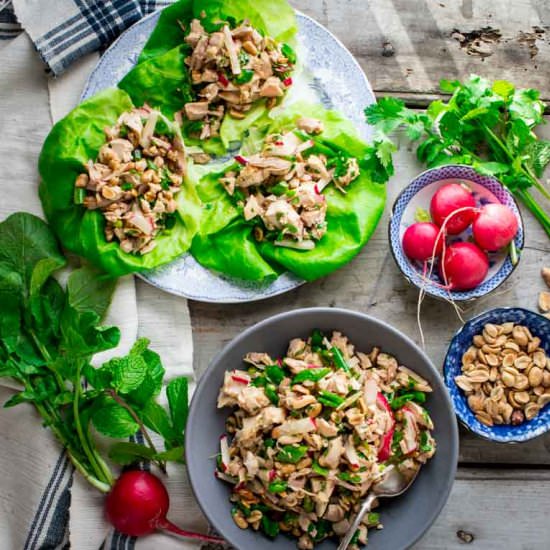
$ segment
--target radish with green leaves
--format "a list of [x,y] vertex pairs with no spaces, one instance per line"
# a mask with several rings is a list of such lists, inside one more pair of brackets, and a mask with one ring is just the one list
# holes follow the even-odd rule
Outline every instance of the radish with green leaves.
[[[116,281],[86,266],[73,270],[64,288],[53,275],[67,264],[48,225],[40,219],[28,213],[15,213],[0,223],[0,248],[1,254],[0,287],[3,291],[0,313],[0,376],[18,382],[23,389],[15,393],[3,406],[10,407],[23,403],[33,405],[46,425],[65,449],[73,465],[91,485],[108,495],[106,501],[107,516],[115,527],[126,533],[140,536],[161,528],[189,538],[219,542],[218,539],[181,530],[167,520],[168,495],[161,481],[148,472],[124,472],[118,479],[97,441],[96,433],[118,440],[109,447],[108,459],[122,467],[144,460],[154,463],[163,471],[167,461],[183,462],[184,429],[188,410],[187,378],[174,378],[165,386],[168,408],[161,406],[157,399],[163,388],[164,369],[159,356],[149,348],[149,340],[139,338],[126,356],[111,359],[99,367],[92,366],[91,360],[96,353],[117,347],[120,337],[119,328],[101,326],[101,320],[108,308]],[[144,436],[145,444],[120,441],[139,432]],[[157,448],[149,432],[156,432],[165,449]],[[25,345],[13,345],[13,341],[22,341]]]

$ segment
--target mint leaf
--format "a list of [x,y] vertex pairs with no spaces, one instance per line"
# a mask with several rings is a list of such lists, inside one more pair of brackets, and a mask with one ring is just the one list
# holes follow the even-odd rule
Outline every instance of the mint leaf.
[[174,430],[178,436],[182,435],[186,424],[188,413],[188,382],[187,378],[182,377],[171,380],[167,385],[166,392],[169,405],[170,415]]
[[172,427],[168,414],[164,408],[154,401],[150,401],[145,406],[140,413],[141,418],[146,427],[161,435],[169,447],[174,447],[173,443],[177,436],[177,435]]
[[131,354],[125,357],[112,359],[106,366],[113,372],[113,386],[117,393],[126,394],[136,389],[142,384],[145,379],[147,370],[147,364],[141,356]]
[[95,401],[92,416],[92,423],[98,431],[104,435],[115,438],[125,438],[135,434],[139,430],[139,425],[132,417],[128,410],[123,407],[110,397],[105,396]]
[[141,356],[147,365],[147,369],[145,377],[141,385],[136,389],[128,394],[128,399],[133,403],[143,406],[150,400],[155,397],[160,393],[165,370],[162,365],[159,355],[151,350],[146,349],[142,352]]
[[150,448],[140,444],[129,442],[120,442],[112,445],[109,449],[108,456],[114,462],[120,465],[126,466],[142,460],[150,460],[155,458],[155,452]]
[[155,457],[156,459],[166,461],[170,461],[183,462],[184,456],[184,446],[177,446],[179,447],[174,447],[166,451],[161,452],[156,454]]

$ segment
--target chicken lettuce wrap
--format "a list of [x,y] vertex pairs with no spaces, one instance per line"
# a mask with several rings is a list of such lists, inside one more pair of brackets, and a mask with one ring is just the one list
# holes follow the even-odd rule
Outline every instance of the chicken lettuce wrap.
[[202,265],[219,272],[239,278],[260,281],[274,279],[285,269],[309,281],[327,275],[351,260],[364,246],[378,223],[385,204],[385,186],[374,181],[371,168],[374,151],[358,137],[353,125],[339,114],[319,106],[300,103],[278,110],[269,124],[262,128],[251,131],[240,153],[227,165],[200,178],[197,190],[204,204],[200,230],[194,239],[191,252]]
[[64,246],[114,276],[150,269],[171,261],[187,250],[198,227],[200,215],[200,203],[194,188],[186,176],[187,165],[183,141],[179,127],[158,111],[146,105],[135,107],[127,93],[118,89],[109,89],[82,103],[53,127],[44,144],[39,161],[41,180],[39,193],[46,217]]
[[[137,105],[147,103],[176,118],[181,123],[185,140],[213,154],[223,154],[232,142],[238,142],[249,127],[265,118],[269,110],[279,104],[293,83],[292,76],[297,60],[293,40],[297,29],[293,10],[286,1],[279,0],[263,3],[240,0],[225,3],[218,0],[193,1],[182,0],[162,11],[156,27],[141,53],[138,64],[120,83],[119,87],[127,91]],[[194,159],[198,162],[208,162],[209,156],[199,153]]]

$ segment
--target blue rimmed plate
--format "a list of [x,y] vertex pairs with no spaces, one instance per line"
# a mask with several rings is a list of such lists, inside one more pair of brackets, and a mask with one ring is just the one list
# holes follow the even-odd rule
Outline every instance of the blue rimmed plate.
[[[420,288],[424,287],[426,292],[433,296],[445,299],[451,298],[455,301],[469,300],[480,297],[494,290],[508,278],[515,268],[507,251],[489,252],[489,271],[484,281],[474,289],[467,291],[449,291],[440,287],[443,283],[437,273],[437,268],[432,271],[431,283],[422,278],[423,265],[408,259],[403,250],[402,243],[403,234],[409,226],[415,222],[418,210],[429,211],[430,200],[434,193],[445,184],[465,182],[471,187],[478,206],[493,202],[499,202],[509,207],[517,217],[519,226],[514,242],[519,254],[524,245],[524,232],[523,223],[519,209],[511,193],[495,178],[479,174],[472,167],[463,165],[448,165],[427,170],[419,175],[403,190],[394,203],[389,226],[389,237],[393,256],[400,269],[408,281]],[[448,238],[448,242],[466,241],[472,238],[471,227],[462,233]]]
[[524,442],[541,435],[550,430],[550,404],[546,405],[535,418],[518,425],[496,425],[491,427],[479,422],[469,407],[464,392],[455,384],[455,377],[461,374],[462,356],[472,344],[474,335],[482,333],[484,325],[488,323],[495,324],[502,324],[506,322],[512,322],[528,327],[533,336],[538,336],[541,340],[541,346],[550,357],[550,320],[532,311],[521,308],[514,308],[499,308],[487,311],[468,321],[454,336],[449,347],[444,364],[444,380],[452,400],[455,411],[459,419],[466,427],[479,436],[494,441],[504,443],[513,443]]
[[[302,69],[285,101],[289,102],[302,99],[322,103],[326,108],[338,110],[354,123],[360,136],[368,142],[372,136],[372,128],[366,124],[363,113],[365,107],[375,102],[374,94],[366,77],[358,63],[342,43],[324,27],[303,13],[296,12],[298,27],[298,51]],[[190,254],[186,253],[172,263],[140,275],[144,280],[166,292],[204,302],[229,303],[247,302],[272,297],[289,291],[303,284],[304,280],[288,272],[284,273],[274,281],[266,284],[238,280],[210,271],[199,264]],[[92,73],[81,96],[82,101],[106,88],[113,87],[135,66],[140,52],[156,25],[160,12],[156,12],[139,21],[122,34],[105,53]]]

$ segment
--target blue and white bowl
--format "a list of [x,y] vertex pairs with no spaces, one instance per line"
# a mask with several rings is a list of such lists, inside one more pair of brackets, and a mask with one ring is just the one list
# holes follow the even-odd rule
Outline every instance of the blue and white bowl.
[[458,418],[469,430],[482,437],[494,441],[504,443],[513,443],[524,442],[541,435],[550,430],[550,404],[546,405],[534,418],[517,425],[497,425],[490,427],[478,421],[473,412],[469,407],[464,392],[455,384],[455,377],[461,374],[462,356],[472,344],[474,335],[480,334],[487,323],[500,324],[507,322],[512,322],[528,327],[533,336],[538,336],[541,340],[541,346],[550,356],[550,320],[530,310],[515,308],[499,308],[487,311],[468,321],[454,336],[449,347],[444,364],[444,379]]
[[[448,165],[427,170],[419,175],[403,190],[394,203],[389,226],[389,237],[393,256],[400,269],[408,281],[435,297],[457,301],[469,300],[480,297],[494,290],[508,278],[515,268],[506,250],[489,253],[489,271],[483,282],[472,290],[464,291],[449,291],[440,287],[444,284],[439,276],[437,267],[434,268],[429,281],[422,278],[423,267],[422,263],[410,260],[403,251],[402,242],[403,235],[407,228],[417,221],[415,218],[419,209],[429,212],[431,197],[444,184],[466,182],[471,188],[478,206],[493,202],[499,202],[509,207],[518,218],[518,231],[514,242],[519,255],[524,243],[524,231],[522,218],[515,200],[509,191],[495,178],[479,174],[472,167],[463,165]],[[460,234],[449,236],[447,242],[467,241],[472,239],[471,227]]]

